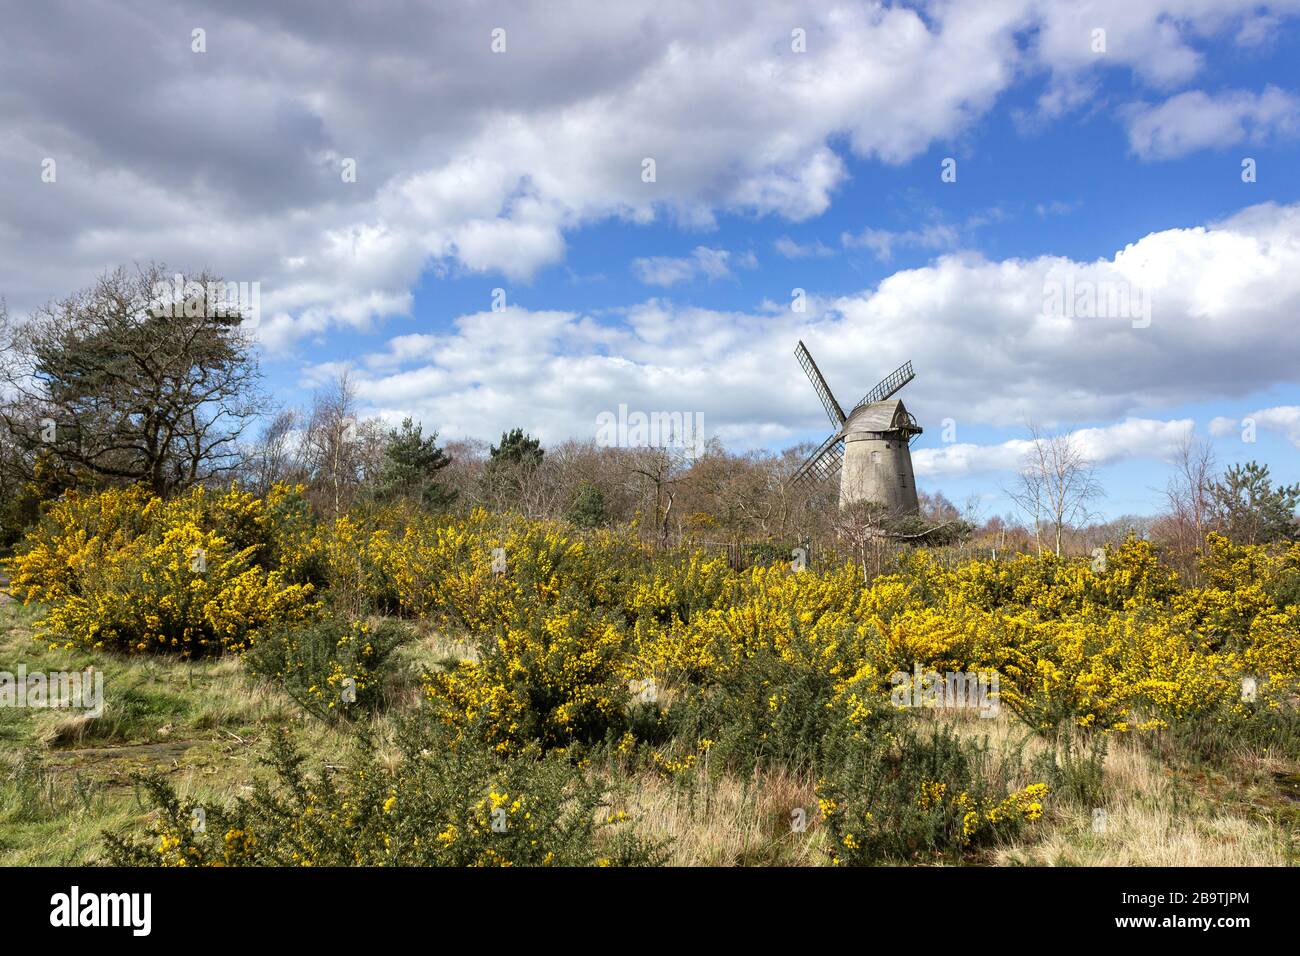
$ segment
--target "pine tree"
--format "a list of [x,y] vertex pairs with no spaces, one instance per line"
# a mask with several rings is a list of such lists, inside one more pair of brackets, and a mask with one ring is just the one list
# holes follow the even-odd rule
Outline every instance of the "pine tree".
[[1243,465],[1230,466],[1223,478],[1210,483],[1210,495],[1221,525],[1230,539],[1238,543],[1253,544],[1300,539],[1300,528],[1297,524],[1296,511],[1300,503],[1300,484],[1272,486],[1268,466],[1251,461]]
[[490,446],[490,461],[526,467],[534,467],[542,462],[544,453],[539,439],[526,434],[521,428],[516,428],[507,433],[503,432],[500,446]]
[[583,481],[579,485],[568,511],[569,520],[579,527],[594,528],[604,524],[606,517],[604,495],[599,487],[588,481]]
[[377,495],[383,500],[405,498],[430,508],[444,508],[456,498],[456,490],[448,488],[437,480],[436,473],[451,463],[451,458],[437,444],[437,432],[424,438],[421,425],[415,424],[409,417],[403,420],[401,428],[390,431],[384,454],[384,465],[377,482]]

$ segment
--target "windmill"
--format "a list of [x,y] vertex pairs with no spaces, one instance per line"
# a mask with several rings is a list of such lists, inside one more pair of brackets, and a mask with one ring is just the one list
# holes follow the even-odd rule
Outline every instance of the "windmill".
[[910,442],[923,431],[901,402],[891,397],[915,377],[910,360],[901,366],[871,389],[846,415],[833,395],[804,343],[800,341],[795,353],[822,403],[835,430],[800,467],[794,478],[796,484],[826,481],[840,474],[840,507],[859,501],[870,501],[883,505],[890,514],[916,513],[919,507],[910,454]]

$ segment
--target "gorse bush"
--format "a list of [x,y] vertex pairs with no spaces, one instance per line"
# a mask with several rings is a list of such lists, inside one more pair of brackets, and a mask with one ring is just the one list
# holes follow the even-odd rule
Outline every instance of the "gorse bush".
[[433,705],[450,726],[476,725],[485,731],[489,742],[502,752],[537,742],[546,748],[599,741],[620,730],[629,697],[630,659],[626,652],[626,635],[609,615],[577,602],[561,601],[557,606],[509,624],[500,624],[478,642],[480,658],[426,675],[426,689]]
[[[730,618],[708,650],[715,666],[693,683],[679,683],[678,703],[670,711],[674,724],[686,738],[712,740],[711,760],[745,773],[757,766],[775,766],[803,772],[821,766],[827,745],[841,732],[867,732],[871,722],[890,710],[888,699],[879,693],[880,681],[874,666],[863,664],[856,632],[840,615],[824,615],[812,623],[787,609],[777,611],[772,628],[758,622],[752,606],[734,605],[724,613]],[[713,628],[707,625],[700,630],[707,635]]]
[[660,688],[732,696],[732,717],[744,709],[746,672],[770,671],[764,679],[824,698],[827,685],[871,674],[878,692],[887,693],[889,674],[917,666],[944,671],[997,670],[1003,703],[1050,739],[1069,725],[1105,733],[1154,728],[1238,701],[1242,680],[1254,677],[1266,706],[1288,707],[1300,672],[1300,605],[1291,602],[1300,565],[1300,546],[1239,546],[1212,534],[1203,563],[1205,587],[1185,588],[1147,542],[1131,539],[1100,562],[1026,556],[945,567],[918,549],[895,572],[866,582],[856,567],[795,573],[785,563],[739,571],[700,554],[657,556],[630,536],[476,511],[463,518],[435,518],[399,504],[312,525],[295,491],[278,488],[261,500],[234,489],[219,495],[199,489],[166,503],[136,489],[59,500],[11,563],[15,594],[48,605],[40,633],[52,641],[133,651],[174,650],[191,654],[246,647],[269,626],[308,620],[322,598],[354,616],[372,610],[428,619],[467,638],[481,652],[478,661],[430,676],[429,691],[446,719],[463,723],[484,716],[494,743],[559,745],[621,733],[627,681],[654,680]]
[[350,719],[374,713],[386,705],[397,676],[395,651],[412,638],[408,627],[394,620],[371,622],[327,616],[304,624],[274,627],[265,631],[245,654],[245,662],[250,672],[280,685],[305,708],[319,716]]
[[351,866],[536,866],[649,865],[661,860],[660,848],[635,836],[628,814],[614,806],[605,787],[562,758],[526,754],[504,760],[482,749],[458,747],[429,728],[407,724],[399,734],[396,761],[367,746],[344,770],[307,770],[305,757],[280,733],[273,739],[267,759],[275,780],[258,782],[252,794],[224,807],[203,807],[179,798],[170,783],[159,774],[142,780],[158,812],[146,837],[106,835],[108,863],[126,866]]
[[27,602],[42,602],[49,610],[37,623],[37,634],[52,643],[129,652],[174,652],[186,657],[245,649],[265,627],[306,619],[315,610],[310,584],[296,583],[280,566],[289,526],[302,518],[292,491],[279,487],[262,500],[234,488],[216,495],[198,486],[183,496],[164,501],[137,487],[85,496],[72,491],[54,504],[8,563],[13,594]]
[[[372,614],[423,620],[474,652],[425,668],[419,716],[458,759],[521,774],[612,754],[625,765],[679,777],[701,766],[742,775],[772,767],[820,780],[837,861],[864,862],[976,853],[1041,815],[1048,786],[1063,799],[1086,802],[1100,789],[1100,759],[1112,734],[1139,734],[1221,759],[1235,747],[1293,747],[1296,693],[1300,690],[1300,543],[1257,547],[1208,536],[1198,586],[1187,586],[1148,542],[1132,538],[1097,559],[1020,556],[947,565],[922,548],[903,557],[892,572],[868,579],[859,565],[797,572],[785,561],[740,570],[700,552],[654,552],[624,529],[582,529],[505,514],[430,515],[402,501],[369,505],[328,521],[314,521],[295,491],[278,487],[261,500],[235,489],[194,492],[165,502],[136,489],[66,497],[56,502],[10,563],[16,595],[45,607],[38,634],[47,641],[129,652],[245,652],[250,669],[279,683],[316,713],[360,717],[383,707],[396,679],[401,627],[366,623]],[[919,672],[998,674],[997,704],[1049,744],[1032,780],[992,765],[982,749],[918,731],[890,698],[894,674]],[[273,815],[248,805],[240,818],[266,830]],[[204,837],[191,849],[216,860],[226,850]],[[324,801],[334,783],[327,773],[311,785]],[[358,825],[394,838],[378,817]]]
[[1198,714],[1194,718],[1173,723],[1150,736],[1148,744],[1163,760],[1186,765],[1207,764],[1220,767],[1232,767],[1243,751],[1248,750],[1284,759],[1300,754],[1300,709],[1270,706],[1256,702],[1245,706],[1222,705]]
[[829,835],[833,862],[849,866],[955,857],[1016,834],[1023,824],[1041,818],[1049,787],[1040,783],[1011,791],[1007,771],[984,745],[961,742],[948,728],[933,728],[927,736],[897,720],[883,722],[875,735],[840,735],[826,757],[826,766],[817,785],[818,804]]

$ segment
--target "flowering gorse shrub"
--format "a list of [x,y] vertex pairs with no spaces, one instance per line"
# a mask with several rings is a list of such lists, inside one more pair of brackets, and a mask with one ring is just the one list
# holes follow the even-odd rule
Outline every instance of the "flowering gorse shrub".
[[963,743],[948,729],[935,729],[927,736],[896,720],[885,720],[872,736],[845,737],[828,755],[816,789],[822,821],[829,834],[829,850],[834,864],[865,865],[959,856],[999,839],[1012,837],[1023,824],[1041,818],[1049,789],[1039,782],[1017,789],[1009,788],[1006,767],[998,766],[985,746]]
[[[1295,699],[1300,687],[1300,546],[1238,546],[1214,534],[1207,538],[1198,587],[1179,579],[1150,543],[1132,538],[1096,559],[1025,555],[947,565],[922,548],[905,555],[894,571],[868,580],[859,566],[797,571],[784,561],[739,571],[701,552],[655,552],[629,531],[587,530],[505,514],[430,515],[404,503],[363,507],[328,521],[313,518],[296,490],[278,486],[261,499],[233,487],[222,492],[198,488],[166,501],[137,489],[66,495],[55,503],[8,563],[16,596],[45,607],[38,634],[49,642],[128,653],[250,651],[247,664],[318,713],[354,717],[383,706],[405,629],[378,616],[418,619],[471,649],[420,674],[419,720],[478,775],[523,773],[540,756],[574,765],[601,755],[678,780],[704,768],[745,774],[773,766],[817,778],[837,861],[861,862],[975,852],[1043,813],[1048,782],[1059,799],[1096,790],[1095,770],[1111,734],[1186,740],[1201,754],[1226,753],[1225,738],[1287,747],[1296,738]],[[891,696],[894,675],[921,672],[998,674],[996,703],[1049,743],[1051,771],[1028,779],[989,765],[979,749],[922,732]],[[291,861],[297,835],[274,828],[256,807],[287,807],[285,794],[231,810],[230,845],[169,831],[158,836],[168,859]],[[509,842],[465,843],[468,812],[535,814],[527,794],[505,777],[470,798],[466,789],[430,817],[447,844],[437,851],[421,836],[419,858],[483,862]],[[372,793],[373,775],[346,786],[324,773],[309,787],[341,820],[379,839],[414,841],[418,830],[384,828],[403,792]],[[347,860],[342,843],[327,848],[302,859]],[[512,862],[535,861],[530,844],[509,850]],[[415,850],[361,849],[363,860]],[[577,778],[565,777],[567,793],[583,792]]]
[[540,758],[534,752],[505,760],[481,748],[459,748],[432,728],[406,724],[399,733],[397,757],[366,747],[345,769],[308,771],[304,757],[281,733],[274,736],[266,763],[274,770],[274,782],[258,781],[252,794],[223,807],[203,807],[203,828],[194,827],[196,803],[178,797],[170,782],[160,775],[143,779],[158,812],[145,837],[106,835],[109,863],[128,866],[592,866],[649,865],[660,861],[660,848],[636,836],[629,815],[615,806],[606,787],[559,756]]
[[[1064,727],[1109,732],[1162,728],[1202,711],[1289,706],[1300,674],[1300,543],[1284,547],[1237,546],[1214,534],[1207,539],[1202,587],[1185,587],[1148,542],[1130,538],[1099,561],[1023,555],[944,566],[923,548],[910,553],[895,572],[867,581],[856,566],[796,573],[785,562],[738,571],[700,553],[655,554],[628,532],[581,532],[571,526],[476,510],[463,517],[433,516],[399,503],[313,523],[297,491],[278,486],[261,500],[233,487],[224,493],[198,489],[164,502],[139,489],[68,495],[56,503],[10,562],[15,595],[47,606],[40,633],[50,641],[131,651],[170,650],[189,655],[245,646],[269,626],[305,621],[322,599],[352,617],[381,612],[428,619],[478,648],[478,660],[432,673],[426,683],[444,721],[481,721],[494,744],[559,746],[623,732],[627,681],[652,681],[671,698],[717,692],[776,662],[812,681],[853,682],[860,699],[888,692],[889,674],[918,667],[943,671],[998,671],[1003,702],[1035,729],[1051,736]],[[1256,701],[1242,700],[1240,687],[1249,678],[1260,687]]]
[[306,709],[320,717],[352,719],[374,713],[386,706],[395,674],[394,655],[398,648],[412,639],[408,627],[394,620],[349,620],[333,616],[323,616],[318,620],[274,627],[264,632],[243,656],[247,670],[280,686]]
[[37,625],[37,635],[53,644],[129,652],[175,652],[187,657],[245,649],[261,630],[272,625],[303,620],[315,612],[310,584],[295,583],[279,565],[289,526],[303,517],[292,491],[279,487],[262,500],[232,487],[216,494],[198,486],[180,497],[164,501],[137,487],[88,495],[71,492],[55,503],[8,562],[14,596],[47,606]]
[[626,652],[626,634],[608,615],[580,605],[563,603],[544,612],[495,627],[479,645],[478,661],[460,661],[456,666],[428,674],[425,685],[434,707],[451,726],[476,725],[485,731],[489,741],[502,752],[538,742],[545,747],[563,747],[570,743],[598,741],[621,728],[629,694],[630,659]]

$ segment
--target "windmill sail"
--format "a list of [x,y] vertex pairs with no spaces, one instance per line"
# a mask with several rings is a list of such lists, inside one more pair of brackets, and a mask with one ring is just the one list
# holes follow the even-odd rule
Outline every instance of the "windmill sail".
[[800,484],[807,482],[820,482],[834,477],[840,470],[844,454],[844,441],[842,432],[833,433],[800,467],[793,478],[793,483]]
[[891,373],[868,392],[854,407],[854,411],[866,405],[886,400],[914,378],[912,363],[908,361]]
[[846,417],[841,407],[835,399],[816,364],[803,342],[799,341],[795,354],[800,364],[805,371],[824,407],[833,426],[838,429],[845,423]]

